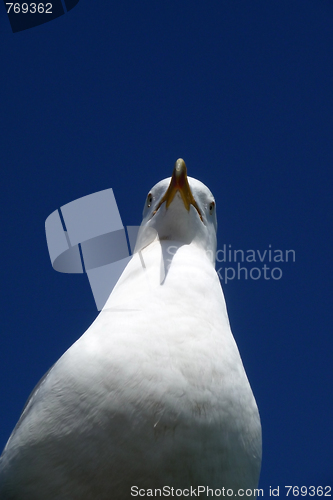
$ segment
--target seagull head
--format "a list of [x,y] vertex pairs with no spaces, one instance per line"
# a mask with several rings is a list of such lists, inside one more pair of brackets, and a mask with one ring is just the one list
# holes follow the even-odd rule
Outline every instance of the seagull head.
[[[143,218],[140,230],[141,236],[140,250],[157,235],[160,241],[169,240],[181,244],[194,245],[203,249],[211,256],[211,260],[215,263],[216,239],[217,220],[215,199],[211,192],[202,182],[187,176],[187,169],[184,160],[180,158],[176,161],[171,178],[164,179],[155,185],[148,193],[143,212]],[[150,238],[144,237],[150,234]]]

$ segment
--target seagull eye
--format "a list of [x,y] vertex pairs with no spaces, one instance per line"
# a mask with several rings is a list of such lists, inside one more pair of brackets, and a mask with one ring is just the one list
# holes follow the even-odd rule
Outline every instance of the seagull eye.
[[147,207],[150,207],[153,200],[153,197],[151,193],[149,193],[147,197]]
[[210,203],[209,207],[209,211],[210,215],[212,215],[214,211],[215,206],[215,202],[214,201]]

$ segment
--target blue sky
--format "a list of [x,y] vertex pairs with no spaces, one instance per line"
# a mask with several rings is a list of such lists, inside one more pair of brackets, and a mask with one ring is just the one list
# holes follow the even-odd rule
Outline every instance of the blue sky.
[[[0,9],[1,65],[0,89],[2,192],[2,244],[0,362],[0,448],[4,446],[32,389],[46,371],[92,322],[97,312],[86,276],[56,273],[50,264],[44,227],[46,217],[61,206],[83,196],[108,188],[113,188],[124,226],[140,224],[143,205],[149,189],[162,178],[170,177],[175,160],[181,156],[186,161],[189,175],[203,181],[216,196],[218,223],[218,248],[266,250],[295,250],[296,261],[275,263],[282,271],[281,279],[235,279],[223,284],[231,325],[259,407],[263,430],[263,462],[260,486],[266,490],[280,485],[280,496],[284,496],[284,485],[332,485],[332,304],[331,296],[333,117],[333,2],[326,0],[248,0],[197,2],[192,1],[95,3],[81,0],[73,10],[51,22],[13,35],[3,5]],[[246,263],[249,270],[256,264]]]

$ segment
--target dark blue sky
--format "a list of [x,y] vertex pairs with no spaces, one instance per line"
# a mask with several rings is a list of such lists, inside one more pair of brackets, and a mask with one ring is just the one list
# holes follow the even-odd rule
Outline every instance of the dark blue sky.
[[[223,285],[233,332],[258,403],[263,426],[263,462],[260,486],[268,493],[268,486],[280,486],[280,496],[284,497],[284,485],[333,485],[332,437],[332,300],[331,296],[333,121],[333,2],[326,0],[213,0],[205,3],[192,1],[92,2],[81,0],[75,8],[52,22],[13,35],[2,4],[0,8],[1,49],[0,112],[2,231],[0,391],[0,448],[4,447],[31,389],[46,371],[92,322],[97,312],[86,276],[60,274],[52,269],[46,244],[44,222],[52,211],[73,200],[112,186],[124,225],[139,225],[146,193],[157,181],[170,176],[176,158],[184,157],[190,176],[200,179],[213,191],[217,202],[218,226],[218,248],[246,249],[295,249],[296,261],[275,263],[284,272],[280,280],[235,279]],[[263,263],[247,263],[248,270]]]

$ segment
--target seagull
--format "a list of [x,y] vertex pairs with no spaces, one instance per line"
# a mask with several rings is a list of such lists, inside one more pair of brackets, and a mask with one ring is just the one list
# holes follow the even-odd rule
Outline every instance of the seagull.
[[133,497],[166,496],[183,495],[210,497],[231,489],[235,496],[241,488],[249,496],[256,496],[261,464],[261,425],[257,406],[235,341],[232,334],[223,293],[215,268],[217,219],[215,198],[202,182],[187,176],[185,161],[177,159],[171,178],[162,180],[153,187],[147,196],[134,254],[124,271],[101,312],[89,328],[62,356],[42,379],[33,392],[0,458],[0,500],[126,500]]

